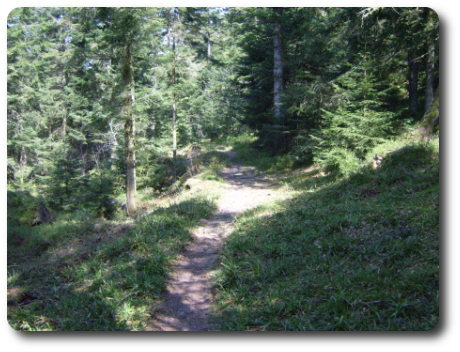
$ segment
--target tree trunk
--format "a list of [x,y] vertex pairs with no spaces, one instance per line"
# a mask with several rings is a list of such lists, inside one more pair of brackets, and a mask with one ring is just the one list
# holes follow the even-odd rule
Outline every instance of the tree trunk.
[[281,26],[280,21],[280,17],[282,13],[283,9],[281,8],[274,8],[275,13],[274,34],[274,117],[279,120],[282,120],[283,116],[283,106],[282,102],[283,86],[283,72],[282,49]]
[[416,58],[415,60],[415,55],[411,49],[408,55],[408,82],[409,104],[410,114],[412,118],[416,118],[417,114],[418,104],[418,97],[417,93],[418,89],[418,64]]
[[428,49],[426,73],[426,83],[425,106],[425,114],[429,111],[434,99],[434,90],[433,86],[434,82],[434,59],[435,55],[434,51],[435,51],[433,43],[428,43]]
[[211,56],[211,44],[210,35],[208,31],[207,46],[207,59],[210,60]]
[[177,132],[176,117],[177,119],[176,110],[176,86],[175,88],[176,82],[176,40],[175,21],[177,17],[177,9],[175,9],[173,21],[173,27],[172,32],[173,30],[172,46],[173,58],[171,74],[172,94],[172,133],[173,165],[173,183],[177,182]]
[[[435,54],[435,46],[433,38],[428,34],[427,43],[427,50],[426,73],[426,83],[425,106],[425,114],[428,113],[434,100],[434,76]],[[434,25],[434,18],[435,14],[431,9],[427,9],[427,23],[430,30]]]
[[207,22],[208,29],[206,30],[207,48],[207,59],[210,60],[211,58],[211,33],[209,28],[211,28],[211,8],[208,8],[208,24]]
[[24,172],[27,161],[27,157],[26,153],[25,148],[24,146],[21,146],[21,151],[19,157],[19,163],[21,172],[19,173],[20,177],[20,183],[23,184],[24,176]]
[[62,125],[61,138],[65,138],[67,133],[67,111],[64,115],[62,122]]
[[173,151],[173,182],[174,184],[177,180],[177,136],[176,115],[176,96],[174,90],[173,92],[172,114],[172,137],[173,147],[172,145]]
[[135,124],[133,111],[134,91],[134,81],[132,55],[132,49],[130,36],[127,36],[128,38],[124,49],[122,67],[122,83],[124,88],[124,92],[122,97],[123,101],[123,105],[122,109],[125,120],[125,151],[126,173],[126,210],[128,215],[133,215],[136,211],[136,204],[135,200],[136,190],[136,162],[134,145],[135,147]]
[[109,155],[110,165],[111,169],[113,169],[116,158],[116,149],[118,145],[117,138],[117,134],[115,130],[114,129],[113,123],[113,118],[111,118],[109,122],[110,133],[109,136],[108,141]]

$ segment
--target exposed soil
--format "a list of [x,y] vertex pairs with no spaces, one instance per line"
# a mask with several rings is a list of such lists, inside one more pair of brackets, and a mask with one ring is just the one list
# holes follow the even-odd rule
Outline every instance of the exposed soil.
[[[272,184],[254,168],[232,163],[231,167],[224,169],[221,173],[222,177],[226,180],[225,191],[218,201],[218,210],[209,221],[201,220],[202,226],[195,231],[193,242],[188,245],[180,258],[176,262],[172,276],[168,283],[167,291],[164,300],[154,313],[154,317],[149,323],[146,330],[151,331],[210,331],[214,330],[212,318],[213,314],[212,310],[211,272],[219,263],[219,254],[225,239],[233,230],[233,223],[236,215],[244,211],[255,207],[272,196],[273,188]],[[236,155],[233,151],[226,152],[231,160]]]

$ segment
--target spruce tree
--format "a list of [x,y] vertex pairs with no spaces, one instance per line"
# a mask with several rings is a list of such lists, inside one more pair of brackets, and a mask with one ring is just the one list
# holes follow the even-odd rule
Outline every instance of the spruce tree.
[[98,16],[103,25],[103,38],[101,44],[106,54],[112,57],[112,67],[116,68],[116,84],[114,88],[113,113],[118,116],[117,121],[123,123],[124,137],[124,169],[126,180],[126,204],[127,212],[130,216],[136,212],[135,196],[137,187],[136,172],[137,163],[136,158],[136,134],[135,123],[138,119],[135,98],[136,94],[136,78],[143,75],[136,72],[137,65],[143,66],[150,56],[154,54],[155,47],[159,40],[158,33],[161,23],[158,19],[157,9],[139,8],[100,8],[98,12]]
[[312,135],[313,140],[317,143],[314,153],[314,160],[319,163],[325,164],[331,169],[336,169],[345,174],[361,161],[369,149],[380,143],[384,142],[391,133],[391,124],[395,114],[386,110],[382,101],[386,93],[376,79],[376,68],[370,54],[366,53],[357,56],[358,60],[357,64],[335,81],[334,86],[336,93],[336,98],[339,102],[338,108],[334,111],[324,111],[324,119],[321,129]]

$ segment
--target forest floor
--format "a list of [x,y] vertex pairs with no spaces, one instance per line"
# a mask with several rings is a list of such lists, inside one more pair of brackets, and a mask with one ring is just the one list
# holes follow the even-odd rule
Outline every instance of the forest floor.
[[417,143],[391,140],[380,150],[404,150],[389,157],[378,170],[363,166],[347,177],[325,174],[316,166],[292,169],[286,156],[272,157],[252,148],[241,139],[234,143],[208,147],[196,159],[197,173],[169,192],[158,196],[149,189],[140,191],[138,204],[142,212],[137,220],[120,215],[112,220],[99,219],[86,212],[63,213],[54,223],[31,227],[20,222],[35,197],[25,192],[8,191],[9,222],[8,227],[8,277],[7,286],[8,322],[12,328],[21,331],[254,331],[398,330],[419,331],[434,329],[439,320],[439,140]]
[[[213,330],[213,316],[217,313],[212,311],[213,304],[212,285],[212,272],[218,264],[220,251],[227,236],[232,233],[236,216],[280,195],[277,191],[277,186],[255,168],[232,162],[229,167],[221,171],[221,176],[225,181],[223,194],[218,200],[218,209],[209,220],[200,220],[202,225],[195,230],[193,242],[186,247],[182,254],[174,264],[174,269],[168,284],[164,300],[155,311],[154,317],[147,326],[147,331],[208,331]],[[237,155],[234,151],[225,151],[231,161]]]

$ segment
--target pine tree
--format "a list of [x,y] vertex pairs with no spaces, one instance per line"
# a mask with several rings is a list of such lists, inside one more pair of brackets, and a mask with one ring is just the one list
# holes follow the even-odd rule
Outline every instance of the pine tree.
[[314,152],[314,160],[319,163],[325,164],[331,169],[336,169],[345,174],[362,160],[369,149],[380,143],[384,142],[391,133],[391,125],[395,114],[385,109],[382,102],[386,92],[380,87],[375,75],[376,69],[369,53],[358,55],[358,64],[349,71],[337,79],[334,85],[339,103],[339,107],[334,111],[324,111],[325,115],[322,128],[311,137],[318,143]]
[[123,121],[124,137],[124,168],[126,175],[126,208],[129,215],[134,214],[136,210],[135,197],[137,185],[136,174],[137,163],[136,158],[136,134],[135,123],[138,118],[136,114],[138,108],[135,101],[136,89],[135,85],[137,76],[144,80],[146,79],[136,72],[136,65],[145,66],[145,62],[152,55],[159,40],[158,32],[161,26],[156,9],[136,8],[100,8],[98,16],[103,25],[103,39],[101,43],[107,55],[112,57],[112,68],[117,67],[117,84],[114,89],[113,113],[120,117],[118,121]]
[[[312,145],[316,142],[315,159],[339,166],[344,154],[350,161],[360,162],[370,148],[388,135],[390,129],[407,118],[420,119],[438,86],[439,67],[438,50],[438,20],[431,10],[423,8],[306,8],[210,8],[206,7],[174,8],[17,8],[8,15],[7,70],[8,182],[13,187],[27,187],[29,180],[40,186],[62,187],[66,179],[74,181],[76,193],[69,189],[62,193],[63,204],[76,196],[94,192],[101,195],[100,180],[114,177],[119,185],[125,182],[130,214],[134,212],[134,195],[137,187],[152,186],[160,178],[171,178],[174,171],[161,160],[177,159],[174,180],[180,173],[180,162],[177,151],[181,145],[240,131],[241,125],[250,128],[260,137],[259,143],[278,153],[294,149],[295,156],[306,161],[311,158]],[[96,211],[104,203],[102,194],[97,202],[88,201],[88,207]],[[62,165],[55,163],[55,155],[64,151]]]
[[12,161],[17,160],[18,167],[12,166],[20,172],[19,181],[23,182],[25,177],[24,170],[30,171],[30,176],[46,173],[50,165],[48,161],[50,151],[62,144],[66,130],[68,114],[68,105],[66,85],[68,81],[66,70],[72,52],[68,45],[69,31],[69,23],[66,18],[66,10],[62,8],[17,8],[10,13],[8,21],[8,136],[8,155]]

